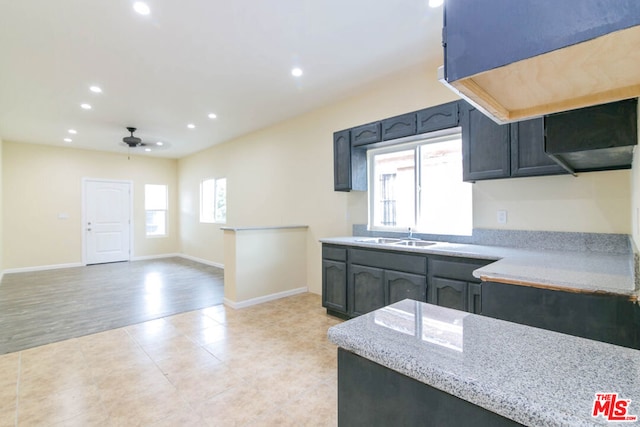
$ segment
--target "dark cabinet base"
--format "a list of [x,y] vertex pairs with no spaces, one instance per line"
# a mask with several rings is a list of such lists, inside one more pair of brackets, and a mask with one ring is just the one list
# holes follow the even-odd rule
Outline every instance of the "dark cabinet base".
[[342,427],[367,426],[422,426],[455,427],[468,426],[481,427],[520,426],[521,424],[398,373],[345,350],[338,348],[338,425]]
[[593,294],[577,293],[490,282],[482,282],[482,315],[571,335],[636,349],[640,349],[640,306],[626,297],[607,294]]

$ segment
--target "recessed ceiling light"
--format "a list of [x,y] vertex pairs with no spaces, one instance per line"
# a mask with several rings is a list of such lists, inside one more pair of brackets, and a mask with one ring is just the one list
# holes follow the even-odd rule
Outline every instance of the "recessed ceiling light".
[[102,89],[98,86],[90,86],[90,91],[94,93],[102,93]]
[[64,142],[69,143],[73,142],[72,141],[72,139],[70,138],[64,138]]
[[164,144],[163,142],[159,141],[155,143],[157,144],[155,145],[159,146],[163,146]]
[[429,0],[428,4],[429,4],[430,7],[435,8],[440,6],[443,4],[444,0]]
[[299,77],[303,75],[303,72],[301,68],[297,68],[297,67],[292,69],[291,74],[296,77]]
[[211,114],[208,114],[208,118],[212,119],[216,119],[217,117],[217,115],[213,113],[209,113]]
[[148,5],[144,2],[142,2],[138,1],[133,4],[133,7],[136,12],[142,15],[149,15],[150,13],[150,9]]
[[191,123],[186,126],[190,129],[194,129],[196,127],[195,124],[193,124]]
[[151,149],[149,148],[145,148],[145,152],[151,152]]
[[84,103],[80,105],[82,109],[89,110],[93,107],[89,104]]
[[68,132],[70,134],[77,134],[77,131],[74,129],[69,129]]

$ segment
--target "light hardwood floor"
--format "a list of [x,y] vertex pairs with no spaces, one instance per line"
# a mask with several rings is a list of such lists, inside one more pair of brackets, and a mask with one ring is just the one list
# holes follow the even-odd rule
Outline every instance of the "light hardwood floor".
[[116,328],[166,316],[220,304],[223,300],[223,270],[181,258],[165,258],[153,260],[94,265],[82,267],[22,273],[6,274],[0,284],[0,355],[40,345]]

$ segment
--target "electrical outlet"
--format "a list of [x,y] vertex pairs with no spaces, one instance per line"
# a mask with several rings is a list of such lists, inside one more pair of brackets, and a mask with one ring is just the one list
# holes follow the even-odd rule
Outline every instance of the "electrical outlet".
[[507,222],[507,211],[505,210],[498,210],[497,213],[497,222],[500,224],[506,224]]

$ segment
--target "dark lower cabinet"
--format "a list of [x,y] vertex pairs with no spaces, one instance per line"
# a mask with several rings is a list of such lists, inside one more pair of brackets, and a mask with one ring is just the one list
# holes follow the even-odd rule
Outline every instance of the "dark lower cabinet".
[[329,314],[344,318],[355,317],[407,298],[427,302],[427,255],[387,250],[375,250],[337,245],[323,244],[322,251],[322,303]]
[[428,302],[437,305],[478,314],[482,313],[482,301],[484,297],[480,280],[473,276],[473,271],[494,261],[488,260],[472,259],[456,257],[433,256],[429,258],[428,272],[430,292]]
[[479,283],[468,283],[468,300],[467,298],[468,311],[469,311],[475,314],[481,314],[482,310],[482,285]]
[[387,304],[391,304],[408,298],[419,301],[426,302],[427,281],[426,276],[407,273],[392,271],[385,271],[385,283],[388,290],[388,295]]
[[511,420],[385,367],[340,348],[338,352],[338,427],[365,427],[411,426],[458,427],[463,426],[486,427],[517,426],[522,425]]
[[323,289],[323,306],[328,309],[345,314],[347,313],[347,267],[346,262],[328,260],[324,259],[322,263],[323,273],[322,283]]
[[431,303],[437,305],[463,311],[467,311],[467,299],[468,293],[467,282],[436,277],[433,277],[431,281]]
[[637,303],[630,301],[628,297],[606,294],[577,293],[490,282],[482,282],[482,314],[487,316],[544,329],[632,348],[640,349],[640,307]]
[[350,285],[349,283],[351,305],[350,314],[356,316],[364,314],[385,306],[385,293],[384,270],[379,268],[355,265],[351,265],[349,272]]

